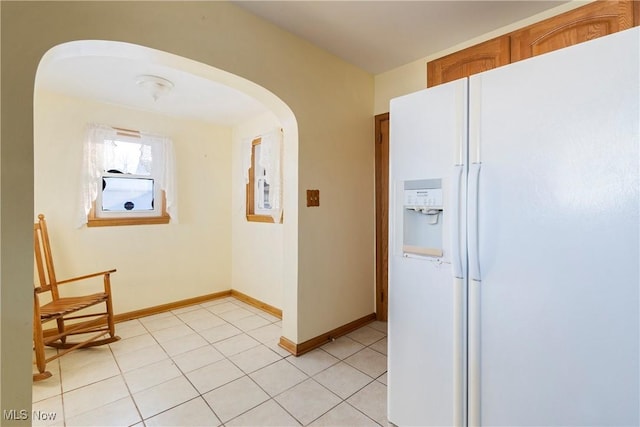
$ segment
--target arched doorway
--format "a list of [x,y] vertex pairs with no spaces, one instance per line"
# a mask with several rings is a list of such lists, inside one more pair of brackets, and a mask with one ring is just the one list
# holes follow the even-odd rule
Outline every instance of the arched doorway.
[[[233,243],[233,234],[227,240],[220,237],[223,232],[242,228],[234,201],[245,198],[239,180],[237,144],[240,139],[276,126],[283,130],[284,137],[283,182],[288,220],[277,231],[269,230],[272,238],[278,239],[279,250],[273,251],[266,240],[244,232],[243,239],[255,239],[255,246],[262,244],[262,253],[281,253],[276,263],[271,263],[280,287],[270,289],[274,293],[281,293],[269,304],[280,307],[284,314],[283,331],[289,322],[295,325],[296,307],[286,306],[291,302],[282,297],[284,278],[294,276],[286,270],[297,268],[294,252],[284,250],[286,240],[297,239],[297,122],[290,108],[271,92],[245,79],[207,65],[168,53],[128,43],[105,41],[75,41],[56,46],[45,54],[37,71],[34,109],[34,138],[36,214],[41,210],[53,211],[61,222],[73,215],[73,190],[60,192],[55,186],[73,184],[75,177],[74,166],[80,159],[78,141],[86,121],[100,121],[137,129],[175,131],[181,141],[183,158],[190,159],[178,164],[178,169],[199,171],[188,176],[189,183],[181,188],[186,211],[181,210],[181,223],[173,230],[167,228],[150,233],[129,229],[106,232],[74,228],[68,219],[59,238],[61,247],[75,251],[75,255],[65,255],[68,268],[105,258],[128,247],[140,255],[135,262],[127,261],[128,255],[119,258],[122,281],[127,285],[120,293],[122,311],[130,311],[218,291],[226,287],[233,288],[234,270],[242,269],[231,248],[221,257],[219,248]],[[229,110],[237,103],[245,103],[250,110],[250,117],[236,111],[231,119],[221,119],[221,123],[195,124],[199,120],[188,115],[175,120],[193,124],[187,127],[170,125],[158,117],[168,114],[162,107],[161,101],[171,100],[169,95],[156,101],[146,99],[148,107],[141,106],[137,98],[126,91],[119,99],[99,99],[96,79],[112,76],[116,80],[123,76],[115,70],[124,67],[139,67],[136,72],[163,74],[181,85],[192,79],[200,96],[212,87],[224,95]],[[165,283],[147,279],[151,271],[163,269],[153,254],[153,248],[162,248],[164,241],[179,249],[170,257],[178,261],[184,252],[197,253],[208,250],[213,263],[224,269],[226,263],[230,263],[229,272],[214,277],[214,290],[206,291],[207,273],[195,267],[184,269],[183,274],[195,273],[185,284],[200,280],[203,286],[191,288],[190,295],[180,292],[176,282],[180,275],[169,270],[155,274],[166,279]],[[46,93],[44,82],[79,69],[85,67],[85,75],[76,75],[77,89],[92,93],[94,99],[84,99],[82,94],[68,89],[71,94]],[[122,86],[128,84],[135,90],[135,81],[118,80],[114,84]],[[203,198],[214,199],[207,208],[197,205]],[[46,74],[56,66],[58,74],[51,77]],[[207,146],[222,141],[224,149]],[[225,171],[234,175],[221,183]],[[215,191],[207,190],[215,185]],[[115,285],[114,294],[119,294]]]

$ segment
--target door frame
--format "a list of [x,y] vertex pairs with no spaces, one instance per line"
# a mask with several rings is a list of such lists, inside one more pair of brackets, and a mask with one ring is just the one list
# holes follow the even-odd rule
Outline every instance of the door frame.
[[375,234],[376,274],[376,318],[380,321],[387,321],[388,309],[388,255],[389,193],[389,113],[375,115],[375,219],[376,228]]

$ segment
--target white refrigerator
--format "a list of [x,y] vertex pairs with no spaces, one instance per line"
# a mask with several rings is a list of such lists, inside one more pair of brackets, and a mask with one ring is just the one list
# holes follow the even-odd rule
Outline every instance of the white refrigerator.
[[481,425],[486,426],[636,426],[640,424],[640,226],[640,139],[640,58],[640,28],[635,28],[395,99],[390,106],[390,210],[388,340],[388,420],[399,426]]

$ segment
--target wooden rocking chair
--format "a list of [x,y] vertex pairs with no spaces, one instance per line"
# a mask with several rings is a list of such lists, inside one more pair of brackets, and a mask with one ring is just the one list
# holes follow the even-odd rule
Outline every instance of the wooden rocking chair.
[[[33,337],[36,362],[39,373],[33,374],[34,382],[51,377],[51,373],[46,370],[46,364],[73,350],[84,347],[101,345],[114,342],[120,339],[115,333],[110,284],[110,276],[116,269],[91,274],[60,281],[56,278],[45,218],[40,213],[38,222],[34,224],[34,236],[35,258],[40,284],[34,290],[34,320]],[[103,275],[104,291],[84,296],[60,297],[58,286]],[[88,311],[87,315],[78,313],[85,309],[102,303],[106,306],[104,312]],[[53,333],[43,333],[43,324],[53,320],[57,321],[57,330],[47,331]],[[84,336],[80,342],[67,342],[67,337],[80,334],[92,334],[88,338]],[[49,346],[59,349],[56,355],[46,358],[44,346]],[[51,301],[41,305],[40,300],[40,294],[49,293]],[[67,321],[74,321],[70,324],[66,324]],[[78,323],[77,319],[84,319]]]

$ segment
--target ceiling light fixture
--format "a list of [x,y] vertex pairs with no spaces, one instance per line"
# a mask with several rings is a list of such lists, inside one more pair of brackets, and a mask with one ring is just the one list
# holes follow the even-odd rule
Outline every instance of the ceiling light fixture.
[[172,82],[164,78],[152,75],[141,75],[136,78],[136,84],[141,87],[148,92],[153,97],[154,101],[157,101],[159,97],[169,92],[174,86]]

